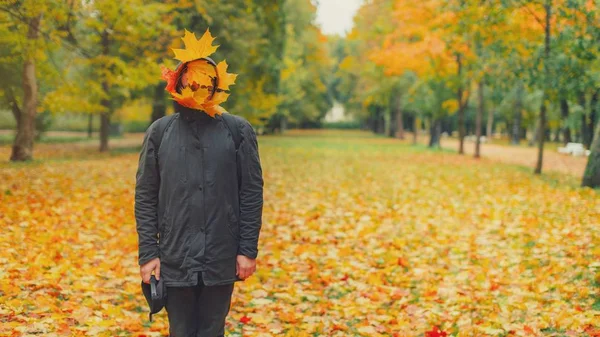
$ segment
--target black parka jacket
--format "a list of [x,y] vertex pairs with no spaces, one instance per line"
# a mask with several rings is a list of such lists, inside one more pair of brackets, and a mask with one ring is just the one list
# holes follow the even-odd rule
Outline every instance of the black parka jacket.
[[[236,256],[241,255],[256,259],[258,251],[257,247],[262,220],[263,194],[263,180],[256,135],[250,123],[241,117],[235,116],[241,136],[241,141],[237,150],[230,130],[219,114],[212,118],[202,111],[186,108],[176,104],[176,114],[160,140],[157,120],[146,131],[136,176],[135,201],[135,214],[139,243],[139,265],[143,264],[159,256],[161,264],[161,275],[167,286],[187,286],[196,285],[198,281],[197,272],[202,272],[202,279],[207,286],[232,283],[240,280],[236,275]],[[238,166],[240,175],[238,180]]]

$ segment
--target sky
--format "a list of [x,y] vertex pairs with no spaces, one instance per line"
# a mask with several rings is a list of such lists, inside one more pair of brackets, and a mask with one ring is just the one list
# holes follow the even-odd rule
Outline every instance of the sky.
[[323,34],[338,34],[343,36],[351,31],[353,24],[353,17],[364,0],[317,0],[318,5],[317,10],[317,22],[321,27]]

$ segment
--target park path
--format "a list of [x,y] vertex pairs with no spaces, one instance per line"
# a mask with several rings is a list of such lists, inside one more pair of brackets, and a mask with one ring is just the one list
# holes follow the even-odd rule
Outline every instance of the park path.
[[[526,147],[489,144],[481,144],[481,157],[499,162],[527,166],[534,170],[537,160],[537,147]],[[542,172],[553,171],[569,174],[578,177],[582,177],[587,163],[587,157],[575,157],[558,153],[554,150],[546,149],[544,151],[543,165]],[[457,151],[459,144],[457,139],[443,138],[441,141],[442,148]],[[465,141],[464,148],[466,155],[474,155],[475,143]],[[427,141],[428,137],[421,137],[421,141]],[[407,139],[412,139],[410,135]]]

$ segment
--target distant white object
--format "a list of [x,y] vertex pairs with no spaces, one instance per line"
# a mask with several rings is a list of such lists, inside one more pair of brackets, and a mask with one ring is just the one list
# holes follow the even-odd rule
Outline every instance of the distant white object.
[[442,132],[441,137],[443,138],[447,138],[448,137],[448,133],[446,132]]
[[[470,142],[476,142],[477,137],[474,135],[468,135],[470,136],[465,136],[465,141]],[[485,143],[487,142],[487,138],[484,136],[480,136],[480,143]]]
[[327,113],[324,118],[325,122],[336,122],[347,121],[351,120],[351,117],[345,114],[345,110],[343,105],[337,101],[333,103],[333,107]]
[[589,156],[591,152],[590,151],[585,149],[582,143],[574,143],[570,142],[564,147],[559,147],[558,150],[559,153],[568,154],[575,156]]

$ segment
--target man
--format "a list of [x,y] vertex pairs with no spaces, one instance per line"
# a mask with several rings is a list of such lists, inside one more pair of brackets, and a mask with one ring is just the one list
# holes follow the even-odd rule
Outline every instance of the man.
[[[199,41],[193,34],[186,31],[184,40],[188,53],[183,56],[176,54],[181,62],[175,71],[163,70],[163,78],[167,79],[167,88],[175,100],[175,114],[158,119],[147,130],[140,155],[135,188],[135,212],[139,242],[139,258],[140,272],[143,282],[148,283],[152,273],[167,286],[166,306],[171,337],[212,337],[223,336],[226,316],[229,312],[234,283],[250,277],[256,269],[257,247],[262,218],[263,194],[263,182],[256,135],[251,125],[243,118],[227,114],[218,104],[227,98],[227,89],[233,82],[235,75],[226,73],[227,64],[222,62],[217,65],[207,56],[217,48],[210,46],[212,39],[208,30]],[[208,40],[208,48],[199,46]]]

